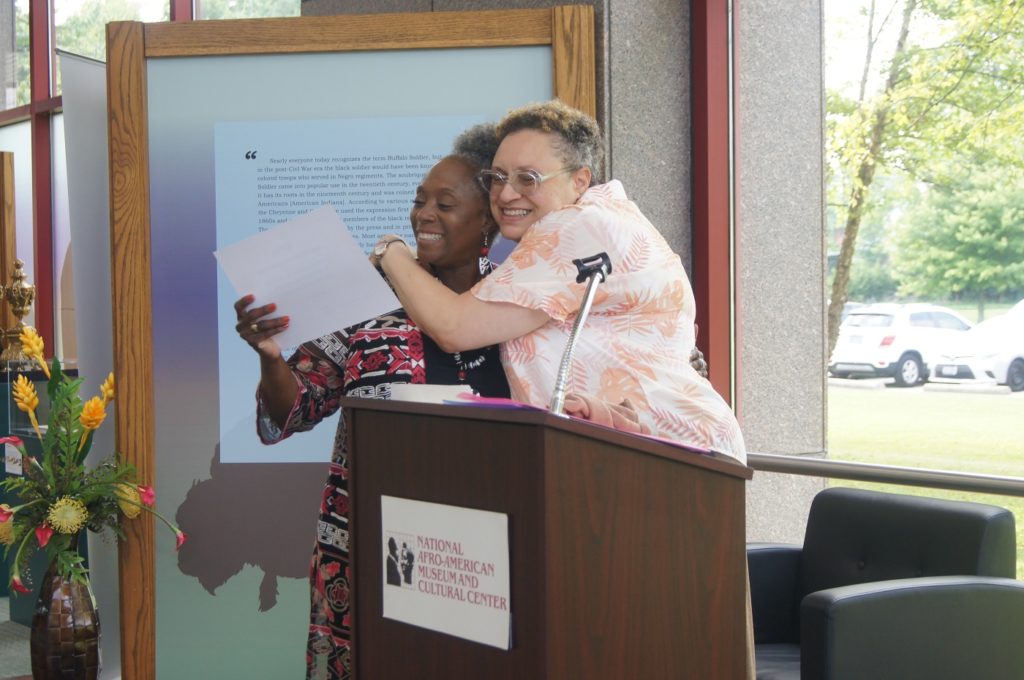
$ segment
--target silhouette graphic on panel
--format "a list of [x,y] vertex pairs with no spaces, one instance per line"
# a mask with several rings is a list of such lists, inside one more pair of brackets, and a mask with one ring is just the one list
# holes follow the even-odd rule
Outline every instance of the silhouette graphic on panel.
[[386,581],[388,585],[401,586],[401,576],[399,566],[399,557],[397,548],[397,544],[394,538],[390,537],[388,540],[388,554],[386,562]]
[[403,541],[400,559],[400,565],[403,578],[405,584],[412,584],[412,579],[413,567],[415,559],[413,552],[408,547],[407,543]]
[[308,579],[311,555],[315,537],[310,528],[315,526],[323,485],[323,464],[221,463],[218,446],[210,467],[210,479],[195,480],[175,515],[177,523],[189,538],[177,554],[178,566],[182,573],[196,578],[207,592],[214,596],[217,589],[250,565],[264,572],[258,594],[260,611],[267,611],[277,604],[278,577]]

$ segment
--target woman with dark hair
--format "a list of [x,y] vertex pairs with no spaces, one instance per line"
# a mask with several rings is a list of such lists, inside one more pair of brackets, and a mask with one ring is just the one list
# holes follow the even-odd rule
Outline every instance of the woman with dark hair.
[[[252,295],[236,301],[237,332],[260,356],[261,376],[257,394],[259,435],[264,444],[273,444],[296,432],[307,430],[338,410],[341,396],[388,398],[395,383],[465,384],[483,396],[506,397],[510,395],[495,346],[450,353],[440,349],[401,309],[304,343],[286,362],[274,337],[288,325],[288,316],[271,317],[277,311],[274,304],[251,308]],[[466,292],[492,269],[486,253],[498,230],[489,210],[487,197],[475,179],[476,172],[489,165],[497,144],[492,125],[479,125],[458,137],[452,152],[430,170],[416,190],[410,215],[423,273],[455,293]],[[311,564],[311,610],[307,655],[307,678],[350,678],[351,664],[348,497],[348,463],[344,419],[340,419],[317,525],[317,536]]]
[[501,342],[501,357],[514,399],[545,408],[551,399],[559,361],[584,296],[585,284],[576,283],[574,260],[605,252],[611,260],[612,272],[598,290],[587,325],[580,337],[567,390],[582,396],[582,401],[615,406],[629,404],[639,420],[637,429],[668,439],[715,450],[743,462],[746,454],[742,436],[733,411],[688,361],[694,342],[695,303],[689,281],[678,256],[625,193],[620,181],[598,184],[603,143],[598,126],[590,116],[555,100],[511,111],[496,127],[500,143],[491,168],[478,173],[503,237],[519,244],[493,275],[462,294],[439,285],[417,266],[411,250],[392,238],[378,260],[406,309],[441,346],[452,352]]

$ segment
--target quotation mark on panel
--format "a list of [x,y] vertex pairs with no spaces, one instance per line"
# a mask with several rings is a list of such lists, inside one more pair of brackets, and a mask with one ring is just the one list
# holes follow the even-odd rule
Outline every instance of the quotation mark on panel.
[[250,150],[252,151],[247,151],[245,154],[245,158],[248,160],[255,160],[257,156],[257,151],[255,150]]

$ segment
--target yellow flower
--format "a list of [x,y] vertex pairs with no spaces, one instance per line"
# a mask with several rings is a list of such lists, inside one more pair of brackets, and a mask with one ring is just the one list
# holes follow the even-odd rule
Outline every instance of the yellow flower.
[[97,429],[102,423],[105,418],[105,408],[103,400],[99,397],[93,397],[86,401],[83,405],[79,420],[82,425],[86,430],[91,431]]
[[115,488],[119,506],[122,512],[127,518],[132,519],[138,516],[141,512],[141,508],[139,505],[141,501],[140,495],[137,489],[134,485],[126,483],[121,483]]
[[24,412],[29,413],[34,412],[40,402],[34,385],[23,375],[18,375],[15,382],[14,389],[14,397],[17,407]]
[[90,432],[95,430],[101,425],[105,418],[105,402],[99,397],[92,397],[83,404],[81,413],[79,419],[81,424],[84,429],[78,449],[80,452]]
[[88,519],[88,513],[84,504],[77,499],[64,496],[51,505],[47,517],[48,522],[53,529],[60,533],[67,534],[76,534],[84,527]]
[[106,379],[101,385],[100,390],[105,405],[114,400],[115,396],[115,386],[114,375],[111,371]]
[[32,327],[26,326],[20,332],[19,339],[23,349],[24,354],[31,359],[35,360],[41,367],[48,379],[50,376],[50,371],[44,357],[44,341]]
[[[11,545],[14,539],[13,532],[13,514],[4,521],[0,523],[0,544],[7,545]],[[10,507],[6,504],[0,504],[0,509],[6,512],[10,512]]]
[[13,397],[18,409],[28,414],[33,427],[40,439],[42,439],[42,437],[35,414],[35,411],[39,404],[39,399],[34,384],[29,381],[24,375],[18,375],[15,381],[13,389]]

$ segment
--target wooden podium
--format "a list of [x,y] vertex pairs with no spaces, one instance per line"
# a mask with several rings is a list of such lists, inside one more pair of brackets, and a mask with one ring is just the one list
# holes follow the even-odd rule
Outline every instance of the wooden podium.
[[[701,678],[745,678],[745,481],[752,476],[749,468],[727,459],[693,453],[673,446],[541,412],[356,399],[345,399],[353,483],[352,492],[355,676],[359,680],[400,679],[571,680]],[[502,650],[382,617],[383,564],[380,496],[384,495],[502,513],[509,517],[511,583],[512,649]]]

